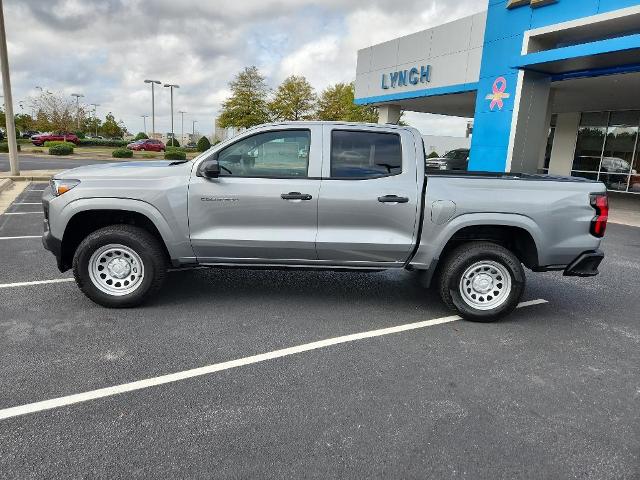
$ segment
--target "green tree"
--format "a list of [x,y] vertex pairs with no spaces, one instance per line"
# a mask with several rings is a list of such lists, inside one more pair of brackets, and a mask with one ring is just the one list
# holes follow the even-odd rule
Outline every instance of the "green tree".
[[431,158],[439,158],[439,154],[437,152],[433,151],[426,157],[430,159]]
[[255,66],[247,67],[234,78],[235,79],[229,83],[233,95],[222,104],[222,112],[218,120],[219,126],[223,128],[232,127],[239,127],[246,128],[270,121],[269,117],[267,101],[269,92],[264,78]]
[[198,140],[197,145],[197,151],[199,152],[203,152],[207,150],[211,147],[211,144],[206,136],[203,136]]
[[143,132],[139,132],[134,138],[134,140],[137,140],[148,139],[148,138],[147,134]]
[[110,138],[121,138],[125,131],[125,129],[122,122],[117,122],[113,114],[110,111],[106,116],[104,121],[100,129],[100,131],[105,137]]
[[273,120],[284,121],[308,120],[313,118],[315,104],[317,97],[313,88],[304,76],[299,76],[291,75],[283,81],[277,90],[273,99],[268,105],[269,111]]
[[334,121],[366,122],[371,123],[377,122],[378,118],[377,108],[365,105],[356,105],[354,102],[354,83],[339,83],[325,89],[321,94],[318,103],[316,113],[317,118],[321,120]]

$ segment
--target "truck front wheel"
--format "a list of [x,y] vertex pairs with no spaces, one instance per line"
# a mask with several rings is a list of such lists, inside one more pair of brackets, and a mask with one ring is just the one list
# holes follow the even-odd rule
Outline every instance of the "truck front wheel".
[[450,308],[458,311],[461,316],[469,320],[481,322],[491,322],[512,312],[518,304],[525,286],[525,273],[519,260],[510,250],[491,242],[470,242],[457,247],[445,258],[440,273],[438,287],[442,300]]
[[144,229],[129,225],[112,225],[92,232],[78,246],[73,259],[73,270],[75,279],[82,292],[96,303],[106,307],[121,308],[137,306],[152,294],[159,290],[166,274],[166,264],[165,255],[157,239]]

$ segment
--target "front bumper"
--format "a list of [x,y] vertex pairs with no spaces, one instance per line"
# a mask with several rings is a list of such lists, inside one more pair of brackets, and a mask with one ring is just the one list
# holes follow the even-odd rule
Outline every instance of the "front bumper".
[[43,208],[44,212],[43,229],[42,242],[45,249],[53,253],[56,258],[58,268],[61,272],[67,270],[62,264],[62,241],[54,236],[51,232],[49,220],[49,200],[54,197],[49,193],[49,187],[48,186],[43,195]]
[[577,257],[572,263],[568,265],[564,271],[564,276],[571,276],[586,277],[595,276],[599,274],[598,267],[599,265],[604,258],[604,253],[600,250],[584,252]]

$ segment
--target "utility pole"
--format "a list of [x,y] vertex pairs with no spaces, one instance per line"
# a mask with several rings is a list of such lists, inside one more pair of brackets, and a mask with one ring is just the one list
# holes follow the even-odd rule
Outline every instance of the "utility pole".
[[3,84],[3,91],[4,95],[7,138],[9,150],[9,159],[11,175],[20,175],[19,162],[17,152],[17,146],[15,124],[15,119],[13,111],[12,93],[11,89],[6,37],[3,8],[2,0],[0,0],[0,67]]
[[98,134],[98,129],[97,114],[96,116],[97,111],[97,107],[101,105],[99,104],[91,103],[93,104],[89,104],[94,107],[93,111],[93,115],[95,126],[95,135],[97,138]]
[[170,88],[171,108],[171,122],[172,146],[175,144],[174,139],[175,141],[174,130],[174,125],[173,104],[173,89],[175,88],[179,88],[179,85],[173,84],[164,84],[164,87],[166,87]]
[[85,96],[83,94],[73,93],[72,92],[71,96],[76,98],[77,108],[77,127],[79,131],[80,129],[80,117],[79,102],[79,98],[81,98]]
[[188,112],[185,111],[179,111],[178,113],[182,114],[181,115],[181,141],[184,142],[184,114]]
[[146,115],[141,115],[142,119],[143,117],[143,131],[146,135],[147,134],[146,125],[146,118],[149,116],[145,114]]
[[152,139],[155,132],[155,105],[154,88],[155,84],[161,84],[162,82],[158,80],[150,80],[148,79],[143,81],[145,82],[143,83],[147,83],[151,84],[152,100],[152,133],[151,135]]

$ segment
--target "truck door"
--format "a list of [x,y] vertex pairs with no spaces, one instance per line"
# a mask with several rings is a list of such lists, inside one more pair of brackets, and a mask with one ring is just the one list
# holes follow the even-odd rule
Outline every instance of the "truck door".
[[360,265],[364,266],[368,264],[401,265],[408,259],[415,241],[419,213],[422,179],[417,179],[416,154],[417,150],[413,134],[409,130],[387,127],[324,125],[323,171],[318,208],[318,234],[316,244],[319,259],[331,263]]
[[274,130],[273,126],[246,133],[228,146],[217,152],[220,174],[219,178],[209,179],[196,176],[198,161],[194,166],[189,189],[189,225],[192,246],[200,262],[209,263],[284,264],[317,259],[315,244],[317,229],[317,206],[320,180],[322,125],[311,125],[304,128],[299,127]]

